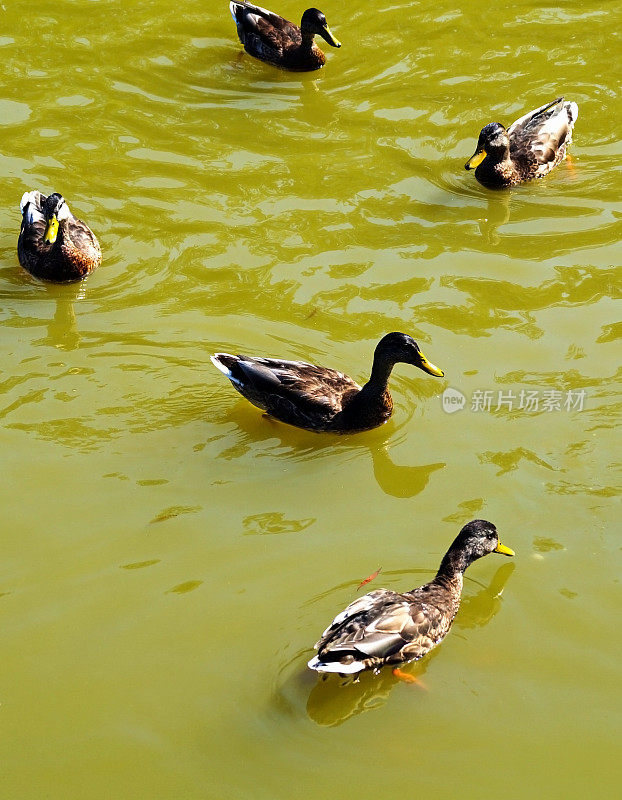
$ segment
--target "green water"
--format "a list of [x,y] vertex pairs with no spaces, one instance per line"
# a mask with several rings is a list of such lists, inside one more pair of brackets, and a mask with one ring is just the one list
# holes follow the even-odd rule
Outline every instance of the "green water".
[[[284,74],[243,54],[225,2],[8,1],[1,10],[0,208],[0,444],[2,455],[0,795],[8,800],[143,798],[147,800],[432,797],[436,799],[611,796],[619,786],[619,507],[615,504],[616,316],[613,306],[620,257],[619,31],[613,3],[578,0],[547,7],[525,0],[508,8],[490,0],[422,2],[321,5],[342,48],[328,51],[325,70],[309,75]],[[384,569],[370,587],[406,589],[428,580],[460,526],[475,516],[493,520],[517,558],[488,557],[467,572],[463,606],[445,643],[411,669],[425,688],[397,682],[389,672],[347,687],[319,680],[304,667],[318,634],[379,565]],[[264,420],[208,362],[218,349],[315,360],[365,379],[376,341],[391,329],[409,332],[447,376],[440,380],[399,364],[391,381],[396,410],[386,427],[356,437],[317,436]],[[485,190],[463,168],[483,123],[512,120],[562,93],[580,105],[571,159],[543,180],[505,193]],[[105,263],[83,286],[45,286],[21,271],[16,256],[20,196],[29,188],[60,191],[100,237]],[[522,410],[498,405],[498,393],[585,391],[584,410]],[[440,399],[447,386],[467,396],[463,411],[447,414]],[[491,410],[470,410],[477,392],[492,392]],[[273,8],[295,19],[304,6],[281,0]]]

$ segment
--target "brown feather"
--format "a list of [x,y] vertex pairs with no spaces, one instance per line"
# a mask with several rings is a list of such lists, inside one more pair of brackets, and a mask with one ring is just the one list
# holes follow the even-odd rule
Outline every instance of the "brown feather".
[[[20,263],[26,270],[39,279],[60,283],[80,280],[93,271],[101,264],[101,248],[94,234],[84,222],[72,216],[60,220],[55,243],[45,241],[46,222],[42,219],[28,220],[25,213],[22,220],[17,250]],[[37,214],[41,214],[46,197],[36,191],[29,194],[34,197]]]
[[[484,141],[483,146],[487,153],[486,158],[476,167],[475,176],[482,184],[494,188],[510,186],[536,178],[544,177],[565,158],[567,147],[572,142],[572,132],[577,113],[577,105],[571,102],[564,102],[564,98],[560,98],[519,118],[505,131],[507,147],[504,155],[502,151],[490,153]],[[482,131],[481,137],[489,126],[486,126]],[[497,129],[503,130],[502,126],[497,125]]]
[[239,40],[250,55],[276,66],[293,71],[312,71],[321,68],[325,63],[325,55],[314,42],[312,34],[303,36],[301,28],[273,12],[246,2],[232,2]]
[[362,387],[348,376],[336,370],[304,362],[221,353],[211,356],[215,366],[226,374],[235,389],[253,404],[275,418],[292,425],[318,432],[353,433],[377,427],[389,419],[393,410],[393,402],[387,387],[391,371],[397,362],[412,364],[439,378],[444,374],[427,361],[412,338],[405,334],[394,332],[383,337],[376,347],[370,380]]
[[449,631],[460,604],[464,571],[474,560],[495,551],[510,555],[514,552],[500,545],[494,524],[482,520],[474,520],[464,526],[446,553],[434,579],[422,586],[402,594],[386,589],[378,589],[358,598],[334,619],[316,644],[318,654],[309,663],[309,667],[320,672],[337,672],[351,675],[364,669],[378,668],[386,664],[394,665],[421,658],[440,642]]

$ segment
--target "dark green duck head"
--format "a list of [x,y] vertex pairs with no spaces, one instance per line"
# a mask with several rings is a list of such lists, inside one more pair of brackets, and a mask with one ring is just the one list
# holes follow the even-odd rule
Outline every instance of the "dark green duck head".
[[438,574],[451,577],[457,573],[463,573],[469,565],[478,559],[491,553],[497,553],[509,556],[515,556],[514,551],[502,544],[499,539],[496,527],[493,523],[483,520],[473,520],[464,526],[448,550],[441,563]]
[[333,47],[340,48],[341,44],[333,35],[329,28],[324,14],[319,10],[315,8],[309,8],[303,14],[301,22],[301,30],[303,37],[313,37],[315,34],[320,36]]
[[376,347],[374,355],[374,364],[383,364],[391,367],[397,363],[405,363],[413,365],[436,377],[443,377],[444,372],[426,359],[418,345],[411,336],[398,332],[393,332],[384,336]]
[[465,165],[465,170],[476,169],[486,158],[490,158],[492,164],[501,163],[509,158],[510,139],[506,129],[499,123],[490,123],[485,126],[481,130],[475,152]]

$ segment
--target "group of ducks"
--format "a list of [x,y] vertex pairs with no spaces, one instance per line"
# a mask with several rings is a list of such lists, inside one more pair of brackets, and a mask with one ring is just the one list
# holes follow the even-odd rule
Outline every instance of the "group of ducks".
[[[507,129],[499,123],[489,123],[481,129],[475,152],[465,165],[466,170],[475,170],[475,177],[483,184],[492,188],[508,187],[535,178],[543,177],[565,158],[578,112],[577,104],[561,97],[521,117]],[[18,245],[19,261],[36,278],[58,282],[80,281],[101,264],[101,249],[96,237],[86,224],[72,215],[63,197],[56,192],[46,197],[35,191],[24,193],[21,203],[22,222]],[[246,51],[254,57],[284,69],[298,71],[318,70],[325,64],[325,55],[313,41],[318,34],[334,47],[342,47],[329,28],[324,14],[313,7],[303,12],[300,27],[270,11],[245,1],[231,0],[230,11],[236,24],[238,36]]]
[[[307,665],[318,672],[354,675],[366,669],[378,669],[385,664],[396,665],[419,659],[441,641],[450,628],[460,602],[464,570],[476,560],[492,552],[513,556],[514,552],[500,543],[494,524],[475,519],[463,527],[445,555],[433,580],[419,588],[401,594],[383,588],[370,592],[354,601],[332,621],[316,645],[318,653]],[[217,353],[211,359],[245,398],[272,417],[289,424],[315,432],[354,433],[377,427],[388,420],[394,407],[387,385],[395,363],[408,363],[435,377],[442,377],[444,372],[426,359],[416,342],[405,333],[393,332],[383,337],[375,349],[370,379],[362,387],[346,375],[335,370],[303,362]],[[564,159],[578,113],[577,105],[559,98],[520,118],[507,129],[497,122],[482,128],[475,153],[465,165],[483,185],[501,188],[543,176]],[[21,265],[37,278],[58,282],[79,281],[101,264],[101,249],[95,236],[85,223],[74,217],[60,193],[26,192],[21,199],[22,222],[17,251]],[[299,27],[272,12],[246,2],[235,0],[229,4],[240,40],[248,54],[284,69],[305,71],[322,68],[326,58],[313,39],[318,34],[334,47],[342,46],[330,31],[323,12],[313,8],[305,10]]]
[[[386,664],[395,665],[419,659],[439,643],[449,630],[459,607],[465,570],[476,559],[493,552],[513,556],[515,552],[500,543],[495,526],[484,520],[474,520],[463,527],[444,557],[435,578],[423,586],[403,594],[380,588],[357,599],[335,618],[315,645],[319,653],[307,663],[310,668],[324,674],[355,675],[366,669],[378,669]],[[376,347],[370,378],[362,387],[347,375],[332,369],[303,362],[218,353],[212,356],[213,364],[228,377],[235,389],[254,405],[270,416],[288,424],[316,432],[354,433],[377,427],[390,418],[393,408],[388,382],[393,366],[398,362],[411,364],[434,376],[442,377],[444,372],[427,360],[414,340],[404,333],[392,332],[383,337]],[[394,666],[394,674],[409,682],[413,677]]]
[[[474,169],[476,178],[483,184],[494,188],[511,186],[530,179],[542,177],[564,159],[567,147],[571,141],[573,127],[578,115],[578,105],[558,98],[515,121],[507,130],[500,123],[490,123],[481,130],[476,150],[465,166],[466,170]],[[256,58],[284,69],[296,71],[310,71],[320,69],[325,63],[325,55],[313,41],[317,34],[333,47],[340,48],[341,44],[330,31],[324,14],[316,8],[309,8],[303,13],[300,28],[275,13],[245,1],[231,0],[230,10],[237,27],[238,36],[246,51]]]

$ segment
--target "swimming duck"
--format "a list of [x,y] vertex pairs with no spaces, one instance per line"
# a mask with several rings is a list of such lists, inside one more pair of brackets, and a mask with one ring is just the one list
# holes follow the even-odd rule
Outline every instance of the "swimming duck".
[[336,672],[342,675],[356,674],[367,669],[378,669],[386,664],[395,665],[420,659],[440,642],[448,632],[459,607],[463,583],[463,572],[476,560],[492,552],[513,556],[515,552],[500,543],[495,525],[485,520],[473,520],[464,526],[443,558],[435,578],[427,584],[403,593],[398,593],[384,588],[372,591],[357,599],[335,618],[315,646],[319,653],[308,662],[308,667],[322,673]]
[[393,367],[397,362],[411,364],[434,376],[441,377],[445,374],[425,358],[416,342],[406,334],[395,332],[383,337],[376,347],[370,380],[362,387],[349,377],[335,370],[299,361],[291,361],[216,353],[211,358],[214,365],[228,377],[235,389],[254,405],[283,422],[312,431],[349,433],[371,429],[385,423],[392,415],[393,403],[387,385]]
[[68,282],[80,280],[97,268],[101,263],[101,249],[96,237],[85,223],[73,216],[62,195],[55,192],[46,197],[35,190],[23,194],[21,201],[22,222],[18,243],[18,257],[21,265],[34,276],[41,279],[56,282]]
[[530,179],[543,177],[565,158],[567,146],[571,143],[573,127],[578,115],[578,105],[573,102],[564,102],[564,98],[560,97],[552,102],[530,112],[514,122],[507,130],[499,123],[489,123],[481,130],[475,153],[465,165],[465,170],[475,169],[475,177],[481,183],[492,188],[511,186]]
[[237,27],[238,36],[245,49],[250,55],[284,69],[299,71],[310,71],[320,69],[325,64],[325,55],[315,44],[313,39],[316,34],[325,39],[331,46],[338,48],[342,45],[332,34],[323,13],[315,8],[309,8],[303,14],[300,27],[270,11],[247,2],[238,2],[234,0],[230,5],[230,10]]

